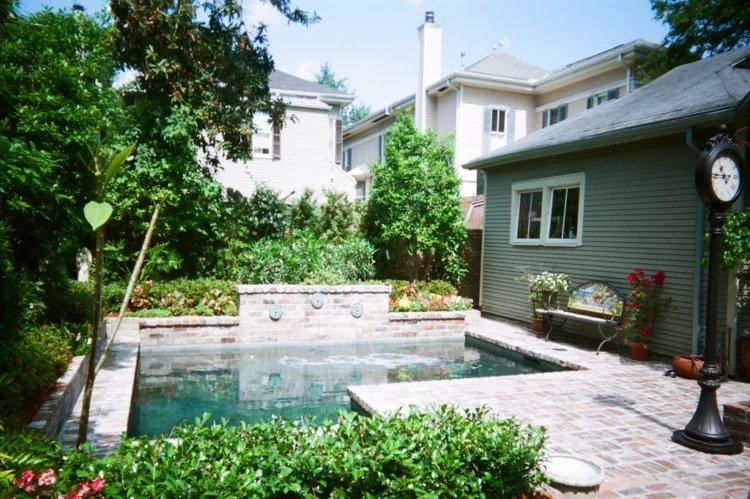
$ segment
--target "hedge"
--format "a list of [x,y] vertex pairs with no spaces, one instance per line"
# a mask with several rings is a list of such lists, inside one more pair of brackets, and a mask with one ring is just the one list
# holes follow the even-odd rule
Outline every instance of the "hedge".
[[[102,496],[109,498],[153,497],[354,498],[481,497],[514,498],[531,493],[546,480],[539,467],[544,457],[545,430],[521,425],[513,420],[501,420],[485,408],[466,411],[444,406],[421,410],[413,407],[410,413],[370,418],[342,412],[337,423],[327,421],[319,426],[275,418],[250,426],[228,427],[226,422],[210,423],[208,414],[193,424],[179,425],[168,438],[125,440],[114,455],[98,460],[93,458],[91,449],[70,453],[62,464],[54,494],[68,493],[81,482],[104,481]],[[29,497],[16,488],[17,497]]]

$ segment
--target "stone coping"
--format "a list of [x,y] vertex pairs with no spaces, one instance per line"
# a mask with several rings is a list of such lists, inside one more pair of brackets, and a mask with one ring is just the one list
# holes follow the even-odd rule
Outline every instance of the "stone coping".
[[57,381],[55,389],[47,398],[28,427],[41,431],[50,438],[56,438],[72,409],[83,387],[88,357],[87,355],[73,357],[65,372]]
[[435,311],[433,312],[389,312],[388,317],[390,322],[409,321],[432,320],[466,320],[466,312],[460,311]]
[[239,325],[241,319],[237,316],[178,316],[180,317],[152,318],[142,319],[138,321],[139,328],[182,327],[193,327],[216,326],[221,327],[223,326],[230,327]]
[[277,285],[236,285],[237,294],[270,294],[274,293],[293,294],[311,294],[317,292],[331,294],[356,293],[379,293],[390,294],[391,290],[391,285],[344,285],[336,286],[314,285],[294,285],[281,284]]

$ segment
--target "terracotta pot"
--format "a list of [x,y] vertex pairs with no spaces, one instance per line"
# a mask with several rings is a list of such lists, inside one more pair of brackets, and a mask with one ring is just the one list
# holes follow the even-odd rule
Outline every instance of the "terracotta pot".
[[677,376],[688,379],[698,380],[702,378],[702,374],[698,371],[704,366],[704,357],[700,355],[690,354],[681,354],[673,357],[672,366]]
[[740,340],[738,369],[738,373],[741,378],[746,381],[750,381],[750,337],[744,337]]
[[644,361],[648,360],[650,345],[631,342],[629,345],[631,352],[631,359],[638,361]]
[[546,323],[545,319],[541,318],[532,318],[532,330],[536,333],[540,335],[545,333],[546,331]]

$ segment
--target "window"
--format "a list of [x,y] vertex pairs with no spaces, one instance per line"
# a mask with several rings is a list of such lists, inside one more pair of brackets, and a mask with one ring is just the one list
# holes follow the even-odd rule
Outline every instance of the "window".
[[575,174],[531,181],[514,183],[512,187],[512,199],[511,244],[520,245],[548,245],[571,246],[581,245],[585,180],[585,174]]
[[505,133],[505,128],[506,114],[505,110],[497,109],[492,109],[492,114],[491,131],[494,133]]
[[252,155],[253,159],[258,158],[271,158],[272,154],[272,128],[268,121],[268,117],[265,115],[256,115],[254,118],[254,125],[256,129],[252,139]]
[[366,191],[366,181],[357,181],[355,189],[355,198],[358,200],[365,200],[367,192]]
[[334,153],[335,157],[335,162],[338,166],[342,164],[343,137],[342,130],[342,119],[335,119],[335,149]]
[[344,170],[348,172],[352,169],[352,149],[351,147],[344,150],[343,166]]
[[378,160],[382,160],[384,158],[385,154],[385,149],[386,143],[385,134],[383,134],[378,136]]
[[619,95],[619,88],[615,88],[609,90],[592,95],[587,98],[587,109],[590,109],[610,100],[618,99]]
[[566,119],[567,117],[567,112],[568,104],[563,104],[555,108],[546,109],[542,113],[542,128],[553,125]]

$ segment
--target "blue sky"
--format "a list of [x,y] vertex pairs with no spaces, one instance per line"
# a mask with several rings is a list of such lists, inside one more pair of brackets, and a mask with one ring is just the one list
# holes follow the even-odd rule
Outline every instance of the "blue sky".
[[[493,44],[503,41],[502,51],[545,69],[554,69],[636,38],[661,43],[668,28],[654,20],[649,0],[336,0],[299,0],[294,4],[306,10],[315,10],[322,18],[320,22],[307,28],[287,24],[272,8],[258,0],[245,0],[248,22],[261,20],[269,25],[269,43],[277,68],[310,79],[324,61],[329,61],[339,77],[346,77],[358,97],[377,108],[413,93],[415,85],[416,29],[423,22],[425,10],[434,10],[436,22],[443,27],[443,76],[460,67],[460,53],[464,51],[467,65],[489,54]],[[73,0],[24,0],[20,9],[27,14],[45,5],[68,8]],[[81,0],[88,11],[105,7],[104,0]]]

